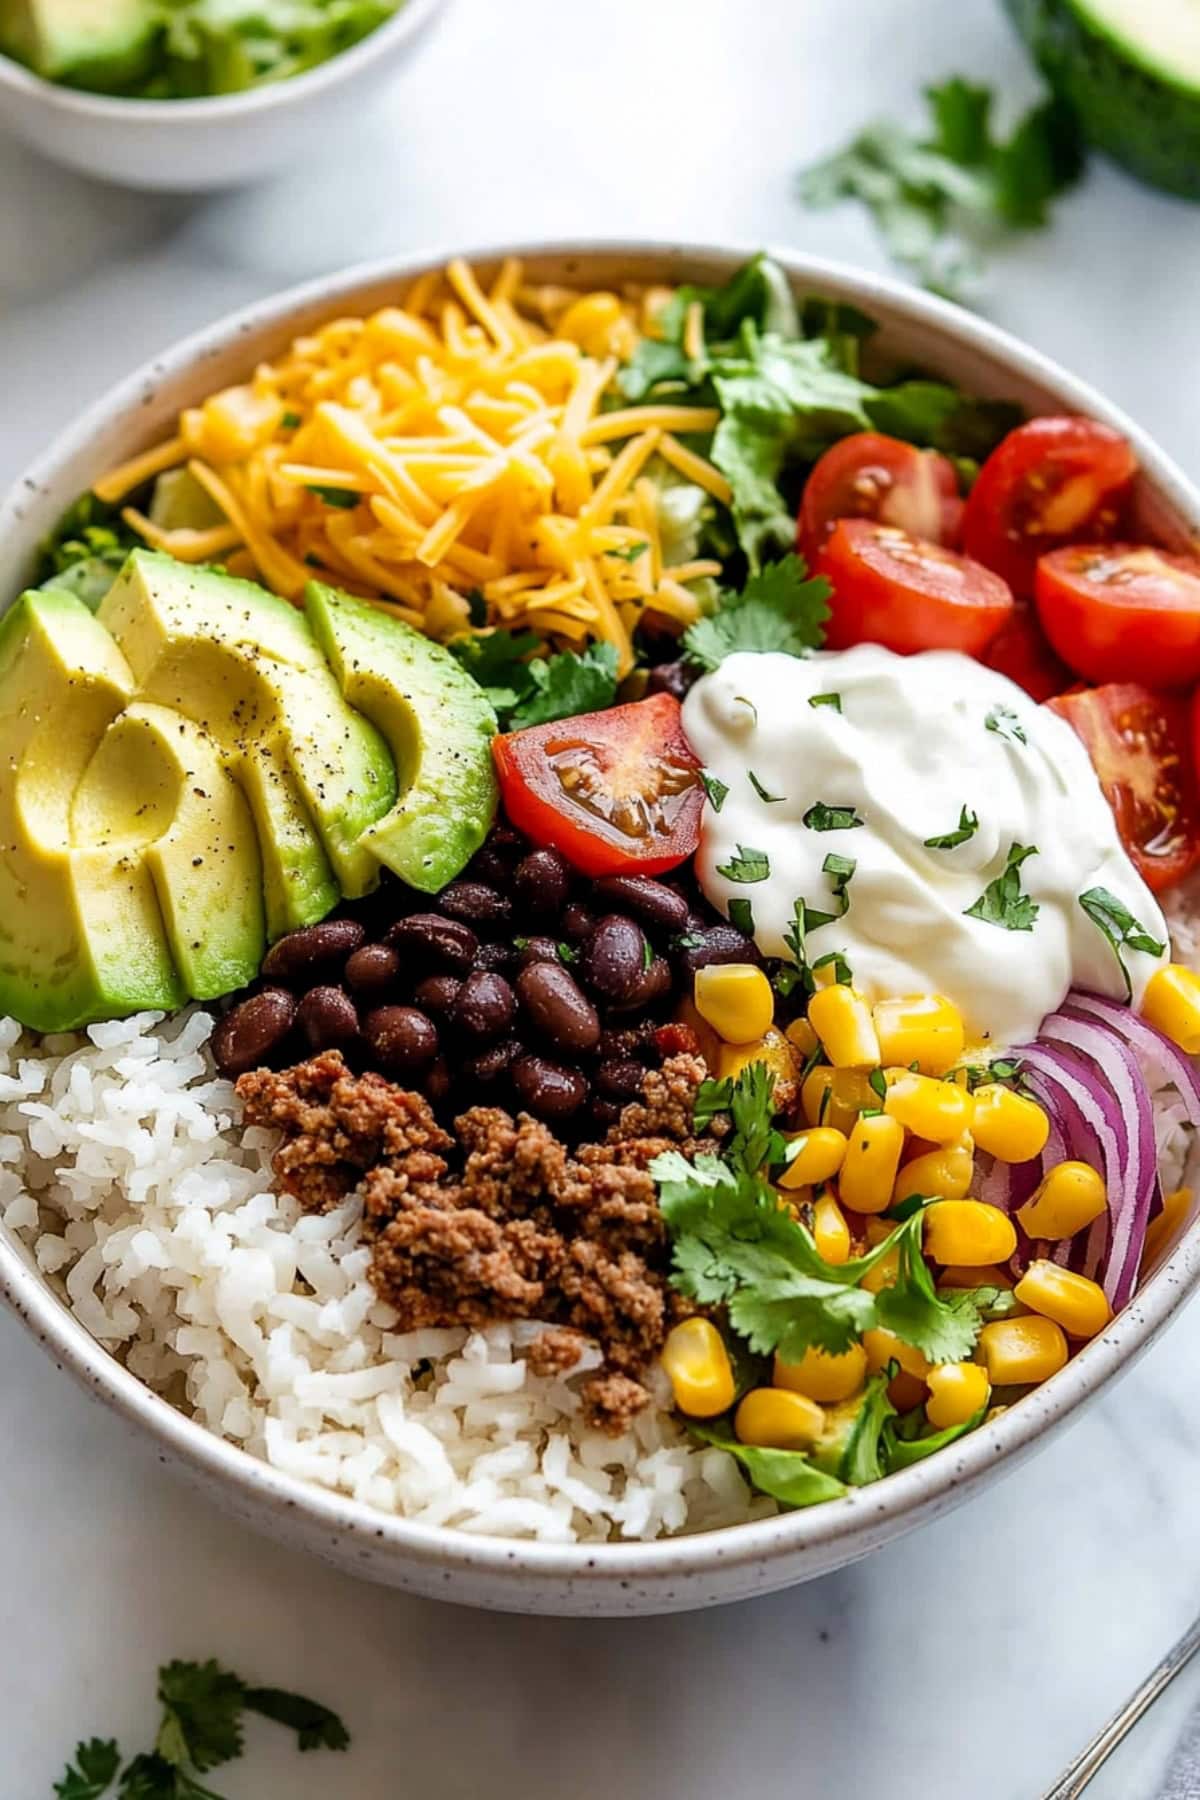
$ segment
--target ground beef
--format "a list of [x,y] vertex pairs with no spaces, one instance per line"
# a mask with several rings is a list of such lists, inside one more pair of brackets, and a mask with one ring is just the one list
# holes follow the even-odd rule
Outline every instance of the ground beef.
[[529,1351],[535,1373],[564,1373],[577,1364],[584,1338],[598,1342],[605,1362],[580,1389],[590,1421],[617,1435],[650,1397],[642,1381],[677,1313],[668,1281],[669,1243],[647,1165],[665,1148],[691,1155],[716,1143],[693,1135],[695,1094],[707,1071],[701,1057],[683,1050],[647,1076],[643,1101],[627,1106],[603,1144],[584,1144],[571,1153],[543,1122],[490,1107],[475,1107],[456,1120],[454,1138],[440,1129],[425,1099],[372,1074],[353,1076],[333,1051],[279,1074],[258,1071],[237,1082],[247,1122],[283,1132],[273,1163],[279,1184],[308,1210],[325,1211],[361,1184],[373,1286],[397,1314],[399,1330],[538,1318],[548,1326]]

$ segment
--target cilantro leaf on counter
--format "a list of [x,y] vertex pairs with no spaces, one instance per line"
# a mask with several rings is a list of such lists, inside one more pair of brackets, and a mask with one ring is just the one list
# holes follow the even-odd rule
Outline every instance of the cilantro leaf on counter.
[[329,1708],[304,1696],[280,1689],[264,1687],[248,1688],[243,1693],[244,1706],[249,1709],[295,1732],[297,1739],[297,1748],[302,1752],[321,1748],[338,1751],[349,1747],[349,1735],[341,1718]]
[[53,1791],[59,1800],[100,1800],[116,1776],[121,1759],[117,1741],[93,1738],[76,1744],[74,1763],[68,1764],[61,1779],[54,1783]]
[[239,1756],[243,1747],[240,1723],[245,1691],[239,1678],[221,1667],[214,1659],[202,1664],[174,1661],[159,1670],[158,1697],[163,1708],[163,1717],[155,1746],[157,1753],[175,1766],[190,1762],[201,1774]]
[[1021,890],[1020,870],[1025,861],[1038,853],[1036,846],[1024,846],[1014,843],[1010,848],[1002,874],[990,883],[973,905],[964,910],[965,915],[1014,931],[1031,931],[1040,911],[1039,904]]
[[447,647],[487,692],[503,730],[515,730],[601,709],[613,703],[617,684],[617,654],[612,644],[590,643],[581,654],[568,650],[548,655],[535,653],[542,649],[542,641],[536,633],[500,628],[487,633],[454,638]]
[[1094,887],[1079,895],[1079,905],[1109,942],[1116,956],[1126,987],[1126,1000],[1131,1003],[1133,991],[1131,978],[1121,952],[1125,946],[1155,956],[1162,956],[1167,948],[1163,942],[1155,939],[1134,917],[1119,898],[1103,887]]
[[982,248],[1000,231],[1042,227],[1047,221],[1049,204],[1077,180],[1085,163],[1082,137],[1071,110],[1056,99],[1043,101],[1026,114],[1006,140],[995,135],[990,89],[957,77],[925,90],[931,118],[925,132],[913,132],[890,120],[866,126],[845,148],[802,172],[798,192],[803,205],[819,210],[853,199],[865,205],[895,262],[932,290],[960,299],[979,280]]
[[945,850],[953,849],[968,841],[979,829],[979,817],[964,804],[961,809],[957,828],[942,835],[929,838],[923,841],[924,847]]
[[831,589],[824,577],[810,577],[804,560],[792,553],[752,574],[739,594],[723,593],[718,611],[693,623],[682,636],[685,657],[707,671],[715,670],[727,656],[737,651],[773,651],[799,656],[822,643]]

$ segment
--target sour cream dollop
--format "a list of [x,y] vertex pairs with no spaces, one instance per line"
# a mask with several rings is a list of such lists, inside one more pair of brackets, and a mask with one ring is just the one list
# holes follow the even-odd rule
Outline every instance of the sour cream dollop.
[[[755,940],[766,956],[791,958],[786,939],[798,897],[812,910],[840,915],[807,933],[808,960],[839,951],[868,999],[939,991],[960,1008],[971,1040],[1003,1045],[1029,1038],[1074,985],[1124,1000],[1127,988],[1112,944],[1080,904],[1080,896],[1100,887],[1113,894],[1151,938],[1168,943],[1163,914],[1128,858],[1085,748],[1069,726],[1004,677],[957,652],[899,656],[872,644],[803,659],[778,654],[736,653],[692,688],[683,707],[684,727],[721,804],[706,804],[695,868],[705,894],[725,914],[733,901],[749,902]],[[969,914],[1021,847],[1032,851],[1019,863],[1017,892],[1037,907],[1028,930]],[[1163,957],[1123,947],[1135,1003]],[[1029,920],[1032,908],[1007,906],[997,891],[983,908]],[[958,834],[963,841],[941,849],[926,841]]]

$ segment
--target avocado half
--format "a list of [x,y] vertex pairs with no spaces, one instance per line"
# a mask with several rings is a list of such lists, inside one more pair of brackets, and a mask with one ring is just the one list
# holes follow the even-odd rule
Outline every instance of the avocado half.
[[1072,108],[1088,141],[1149,184],[1189,199],[1200,199],[1200,27],[1195,0],[1164,0],[1152,9],[1142,0],[1004,0],[1005,8],[1057,96]]

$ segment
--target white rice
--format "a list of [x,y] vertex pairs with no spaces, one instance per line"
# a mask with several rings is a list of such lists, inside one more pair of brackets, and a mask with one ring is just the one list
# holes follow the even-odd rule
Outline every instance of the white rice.
[[356,1198],[325,1216],[308,1216],[270,1186],[271,1133],[240,1128],[233,1088],[218,1077],[206,1046],[213,1020],[194,1008],[166,1021],[151,1013],[33,1045],[14,1021],[0,1020],[0,1216],[83,1325],[138,1376],[209,1428],[283,1471],[351,1496],[381,1512],[492,1535],[552,1541],[638,1539],[729,1524],[773,1513],[774,1502],[752,1495],[728,1453],[691,1444],[669,1413],[667,1391],[616,1441],[586,1427],[574,1386],[601,1358],[593,1348],[571,1381],[533,1376],[522,1353],[540,1329],[535,1325],[396,1333],[395,1316],[370,1287]]

